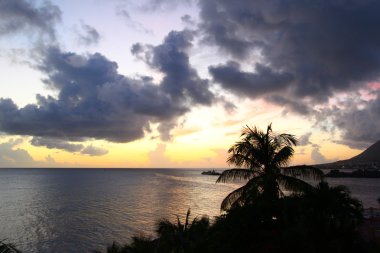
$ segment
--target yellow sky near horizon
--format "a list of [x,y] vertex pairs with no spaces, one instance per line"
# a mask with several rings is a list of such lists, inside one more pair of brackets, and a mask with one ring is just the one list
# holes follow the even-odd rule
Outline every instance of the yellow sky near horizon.
[[[77,167],[122,168],[225,168],[230,167],[226,162],[228,148],[239,140],[241,124],[233,123],[233,127],[211,129],[207,130],[200,130],[181,128],[177,129],[179,135],[170,141],[164,142],[157,138],[153,139],[149,137],[136,141],[128,143],[112,143],[100,140],[89,142],[88,145],[93,145],[104,148],[109,151],[106,155],[98,156],[83,155],[83,154],[56,149],[49,149],[45,147],[37,147],[30,144],[29,137],[18,138],[16,137],[10,137],[2,138],[2,143],[7,143],[18,140],[22,140],[10,148],[13,150],[23,150],[28,153],[35,163],[30,167]],[[321,134],[310,137],[310,144],[303,146],[297,146],[291,164],[310,164],[321,163],[315,159],[323,157],[322,162],[329,162],[346,159],[359,154],[362,150],[352,149],[346,146],[329,141],[327,136]],[[14,161],[14,167],[19,167],[17,161]],[[301,131],[300,130],[286,131],[290,133]],[[317,152],[313,144],[318,146]],[[283,131],[276,131],[275,124],[273,129],[277,132]]]

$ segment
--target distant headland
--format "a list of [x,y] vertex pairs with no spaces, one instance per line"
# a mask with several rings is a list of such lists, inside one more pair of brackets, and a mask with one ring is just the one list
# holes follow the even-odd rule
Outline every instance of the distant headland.
[[[336,162],[330,163],[313,165],[316,167],[325,170],[331,170],[324,176],[329,177],[343,177],[366,178],[380,178],[380,141],[378,141],[372,145],[358,155],[346,160],[341,160]],[[347,170],[344,172],[340,171],[342,170]],[[351,172],[347,172],[348,169]]]

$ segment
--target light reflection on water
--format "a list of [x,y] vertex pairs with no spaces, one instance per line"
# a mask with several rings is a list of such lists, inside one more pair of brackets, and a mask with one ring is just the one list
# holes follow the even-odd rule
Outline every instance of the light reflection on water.
[[216,177],[200,175],[200,171],[152,170],[77,170],[21,169],[0,169],[0,238],[15,243],[18,247],[26,252],[86,252],[96,249],[102,249],[114,240],[121,242],[127,242],[131,236],[139,233],[152,234],[157,220],[164,217],[174,220],[176,214],[183,216],[190,207],[192,212],[192,217],[208,214],[212,217],[219,214],[220,201],[235,187],[230,185],[215,184]]
[[[114,240],[124,243],[132,236],[140,233],[153,234],[155,225],[158,219],[164,217],[174,220],[176,214],[183,218],[188,208],[192,210],[192,217],[208,214],[212,217],[218,215],[221,200],[238,185],[214,184],[217,177],[200,175],[200,171],[192,170],[108,170],[28,169],[0,169],[0,238],[14,243],[25,252],[47,253],[56,252],[88,252],[95,249],[102,249]],[[355,196],[360,198],[365,206],[377,206],[376,198],[380,196],[380,179],[327,179],[332,184],[346,184]]]

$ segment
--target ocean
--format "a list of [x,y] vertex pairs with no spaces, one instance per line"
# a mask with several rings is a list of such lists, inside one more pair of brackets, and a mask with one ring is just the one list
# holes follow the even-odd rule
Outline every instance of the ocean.
[[[211,218],[220,214],[220,203],[225,196],[239,185],[235,184],[214,184],[217,177],[201,175],[201,170],[130,169],[126,170],[110,169],[0,169],[0,240],[15,244],[23,252],[39,253],[70,252],[90,252],[94,250],[100,250],[105,251],[105,246],[115,241],[122,243],[128,242],[131,236],[143,234],[149,236],[154,236],[155,226],[160,218],[166,218],[175,221],[177,215],[183,219],[189,207],[193,218],[208,214]],[[359,198],[365,207],[378,207],[377,200],[380,195],[380,179],[333,178],[328,180],[332,185],[341,184],[348,186],[353,196]]]

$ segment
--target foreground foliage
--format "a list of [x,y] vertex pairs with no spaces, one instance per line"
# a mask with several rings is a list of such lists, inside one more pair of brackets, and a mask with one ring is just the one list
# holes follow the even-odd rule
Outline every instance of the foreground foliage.
[[[362,238],[358,230],[363,221],[363,208],[359,201],[351,197],[349,191],[343,186],[332,187],[322,181],[315,187],[304,193],[277,199],[273,201],[268,201],[264,198],[260,198],[254,203],[230,209],[227,213],[216,218],[211,225],[206,217],[189,222],[190,212],[187,213],[184,223],[180,222],[178,218],[176,222],[171,222],[167,220],[162,221],[157,224],[157,237],[153,239],[133,237],[131,243],[119,248],[115,252],[115,247],[107,249],[107,253],[143,252],[150,253],[198,253],[207,252],[228,253],[269,252],[320,253],[331,252],[338,253],[355,252],[372,253],[379,252],[380,248]],[[271,216],[274,209],[276,212],[276,217]]]

